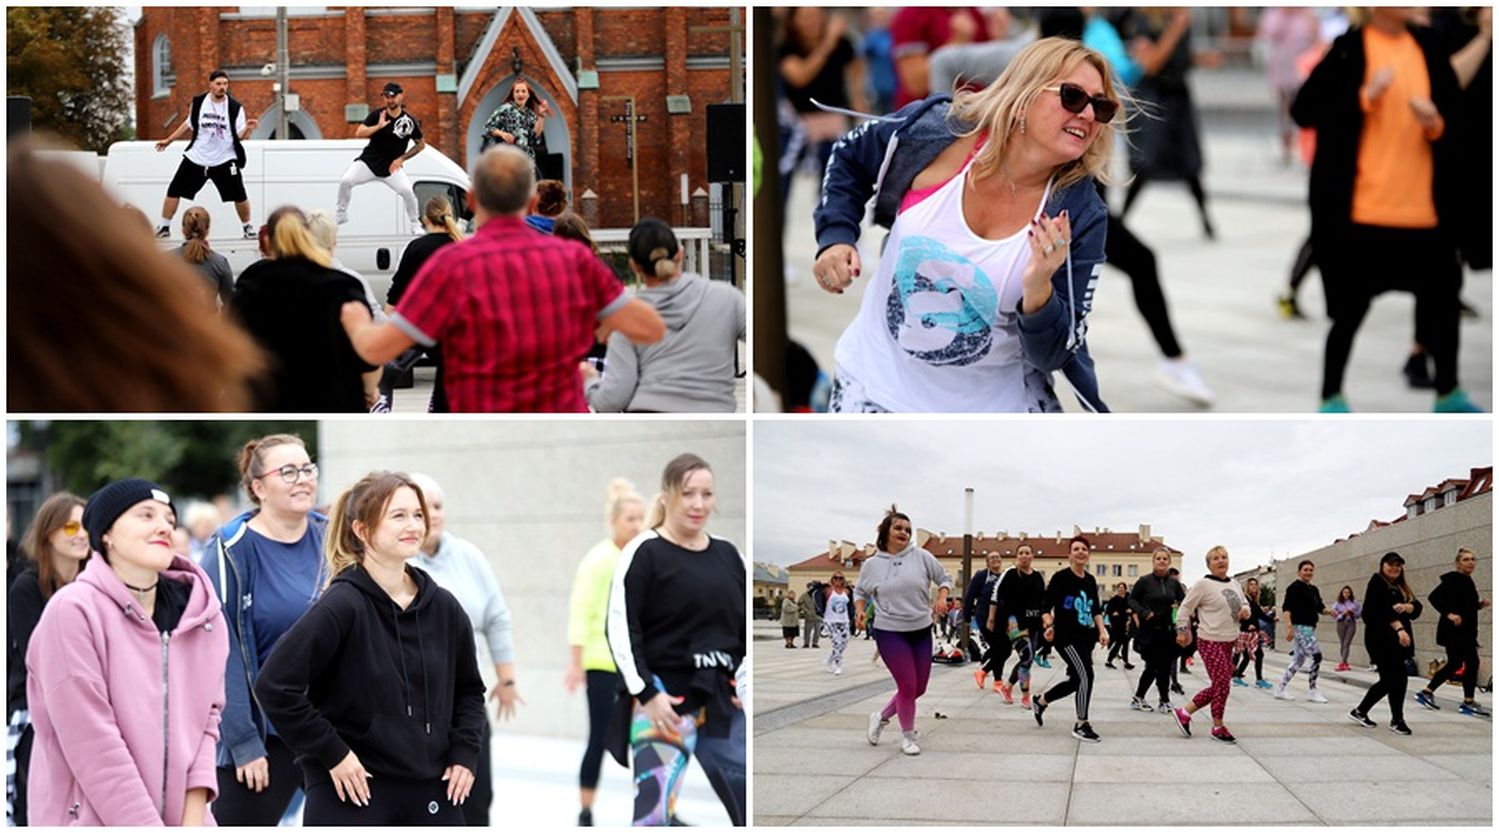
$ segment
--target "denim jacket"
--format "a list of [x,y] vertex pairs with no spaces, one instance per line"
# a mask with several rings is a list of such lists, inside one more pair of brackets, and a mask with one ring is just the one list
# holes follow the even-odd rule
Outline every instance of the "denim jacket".
[[[819,253],[837,243],[856,245],[868,204],[873,197],[873,222],[888,229],[892,226],[901,201],[917,175],[957,138],[963,127],[949,119],[950,97],[944,94],[911,103],[894,114],[864,122],[836,142],[824,174],[820,200],[813,214]],[[1045,209],[1050,217],[1068,211],[1073,235],[1066,264],[1052,277],[1053,295],[1041,309],[1018,317],[1022,350],[1028,364],[1044,372],[1061,371],[1088,412],[1109,412],[1100,395],[1094,363],[1086,348],[1086,319],[1104,261],[1107,209],[1090,177],[1053,192]]]

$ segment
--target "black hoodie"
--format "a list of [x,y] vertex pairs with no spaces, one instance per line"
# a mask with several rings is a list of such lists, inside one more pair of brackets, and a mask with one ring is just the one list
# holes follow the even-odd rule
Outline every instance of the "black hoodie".
[[457,600],[420,569],[405,568],[418,587],[416,599],[402,611],[363,568],[356,566],[338,575],[324,593],[279,641],[263,665],[254,688],[265,714],[283,740],[297,755],[309,785],[330,781],[328,772],[352,750],[368,772],[378,777],[423,780],[440,778],[447,765],[458,764],[476,772],[485,724],[484,686],[476,661],[471,623]]
[[[1457,571],[1450,571],[1441,576],[1439,585],[1428,596],[1430,603],[1440,614],[1437,625],[1436,641],[1443,646],[1455,649],[1471,647],[1477,644],[1478,636],[1479,594],[1472,578]],[[1462,625],[1455,625],[1446,616],[1453,613],[1459,614]]]

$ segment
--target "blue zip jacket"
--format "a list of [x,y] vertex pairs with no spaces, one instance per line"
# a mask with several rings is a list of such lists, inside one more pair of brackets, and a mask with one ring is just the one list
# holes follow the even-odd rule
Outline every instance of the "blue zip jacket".
[[[259,509],[245,512],[226,523],[206,541],[202,564],[222,605],[229,630],[229,651],[224,679],[225,699],[217,748],[217,767],[238,767],[266,755],[267,722],[251,691],[264,659],[259,656],[253,618],[250,614],[259,561],[237,545],[242,544],[249,521]],[[314,511],[309,516],[310,531],[318,551],[322,551],[328,518]]]
[[[900,203],[915,178],[967,128],[949,119],[951,97],[943,93],[908,105],[894,114],[864,122],[836,142],[824,173],[820,203],[813,213],[819,254],[833,244],[857,244],[867,206],[873,197],[873,222],[888,229],[892,226]],[[1060,370],[1075,391],[1085,411],[1109,412],[1101,398],[1095,368],[1086,346],[1086,320],[1103,263],[1108,210],[1090,177],[1051,193],[1045,211],[1054,217],[1068,210],[1073,236],[1066,264],[1052,277],[1053,295],[1036,313],[1018,315],[1022,351],[1028,364],[1046,373]],[[1048,410],[1061,410],[1054,400]]]

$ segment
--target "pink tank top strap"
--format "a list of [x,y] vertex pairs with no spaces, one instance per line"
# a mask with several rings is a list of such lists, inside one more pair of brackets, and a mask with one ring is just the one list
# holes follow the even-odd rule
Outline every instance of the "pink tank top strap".
[[935,184],[918,189],[914,188],[909,189],[902,199],[897,212],[901,213],[916,205],[939,190],[950,182],[952,178],[962,173],[975,156],[982,150],[987,139],[987,131],[983,131],[979,136],[963,162],[953,176]]

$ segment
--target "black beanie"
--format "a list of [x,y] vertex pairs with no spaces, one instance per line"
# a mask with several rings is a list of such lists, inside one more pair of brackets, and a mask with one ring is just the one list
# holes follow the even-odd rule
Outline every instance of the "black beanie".
[[90,544],[93,550],[102,554],[105,552],[102,537],[119,517],[137,503],[153,499],[167,504],[176,515],[176,509],[169,495],[156,483],[140,478],[128,478],[107,484],[92,494],[85,505],[82,522],[89,535]]

